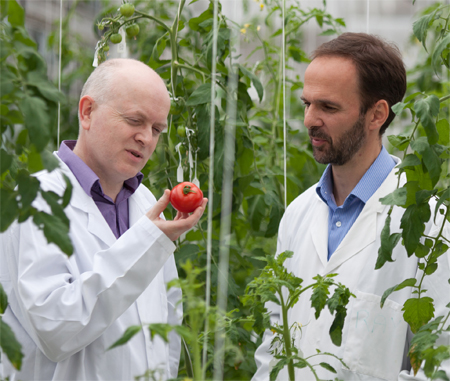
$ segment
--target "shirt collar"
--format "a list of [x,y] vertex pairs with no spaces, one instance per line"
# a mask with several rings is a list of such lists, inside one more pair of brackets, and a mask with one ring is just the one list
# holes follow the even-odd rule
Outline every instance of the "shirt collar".
[[[394,160],[387,151],[383,145],[381,151],[381,152],[352,191],[347,197],[347,199],[356,197],[366,204],[367,202],[383,182],[396,164]],[[333,194],[333,186],[331,172],[331,165],[328,165],[325,170],[316,188],[316,191],[319,197],[328,205],[335,204]]]
[[[60,158],[69,168],[77,179],[84,191],[91,197],[93,196],[92,191],[95,186],[99,187],[102,194],[103,192],[98,177],[81,158],[76,155],[73,151],[77,141],[75,140],[66,140],[61,143],[58,153],[57,153]],[[134,193],[142,181],[144,175],[140,172],[135,176],[126,180],[124,183],[124,187],[128,188],[133,193]]]

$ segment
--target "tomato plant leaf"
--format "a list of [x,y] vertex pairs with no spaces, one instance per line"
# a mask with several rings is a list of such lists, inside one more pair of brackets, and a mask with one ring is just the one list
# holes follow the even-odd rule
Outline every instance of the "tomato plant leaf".
[[447,34],[436,46],[432,55],[432,65],[436,72],[438,72],[438,67],[443,63],[446,61],[442,62],[441,61],[441,56],[444,51],[450,47],[450,34]]
[[201,85],[191,94],[186,103],[187,106],[194,106],[211,102],[211,85],[210,83],[206,83]]
[[257,76],[241,65],[239,65],[239,67],[242,72],[245,76],[249,77],[251,81],[257,92],[260,102],[262,101],[264,93],[264,90],[262,85],[260,81],[257,77]]
[[378,255],[375,267],[375,269],[379,269],[387,262],[393,262],[392,255],[393,249],[397,244],[400,238],[400,233],[395,233],[390,236],[390,228],[391,218],[390,213],[385,220],[385,224],[382,230],[380,238],[381,238],[381,243],[380,247],[378,251]]
[[17,340],[13,332],[9,326],[3,321],[0,315],[0,346],[3,352],[7,357],[11,363],[16,369],[21,370],[22,360],[24,356],[22,352],[22,348],[21,344]]
[[404,304],[402,311],[404,311],[403,316],[405,320],[410,326],[413,333],[416,333],[419,329],[419,328],[427,323],[433,318],[434,314],[434,310],[433,299],[429,297],[423,297],[421,298],[412,298],[407,300]]
[[417,205],[418,204],[409,205],[401,219],[402,236],[404,243],[408,256],[411,256],[416,248],[425,229],[425,223],[430,219],[431,215],[430,207],[428,203]]
[[320,365],[320,366],[329,371],[333,373],[337,373],[337,372],[332,366],[327,363],[322,362],[318,364]]
[[387,137],[389,142],[395,147],[402,151],[409,145],[409,141],[410,141],[408,136],[396,135],[390,135]]
[[28,130],[31,142],[35,145],[38,151],[42,151],[47,144],[50,138],[48,127],[50,123],[47,106],[41,98],[26,96],[19,102],[19,106],[24,116],[25,124]]
[[397,167],[397,168],[412,167],[416,166],[421,164],[421,162],[417,155],[413,154],[408,154],[404,159]]
[[426,39],[428,30],[430,26],[431,21],[434,19],[434,13],[430,13],[432,14],[425,15],[421,17],[416,21],[413,24],[413,33],[422,44],[425,50],[427,51],[426,44]]
[[380,308],[383,308],[385,301],[388,297],[390,295],[395,291],[398,291],[406,287],[412,287],[416,284],[416,279],[414,278],[409,278],[398,284],[388,289],[383,293],[380,304]]
[[448,202],[450,199],[450,187],[447,188],[447,189],[442,192],[439,196],[439,199],[436,204],[435,211],[434,216],[435,214],[434,222],[436,222],[436,218],[438,215],[438,211],[440,207],[443,203]]
[[72,243],[68,234],[69,230],[66,224],[62,223],[61,219],[56,216],[48,214],[44,212],[37,212],[33,217],[34,223],[43,231],[46,238],[47,238],[48,242],[55,243],[65,254],[70,255],[73,253],[73,247]]
[[336,346],[340,346],[342,342],[342,331],[346,315],[347,315],[347,310],[344,306],[339,306],[336,311],[336,314],[329,332],[331,340]]
[[10,155],[2,148],[0,151],[0,174],[2,174],[7,171],[10,167],[12,163],[12,156]]
[[402,188],[398,188],[393,192],[382,198],[380,198],[380,202],[384,205],[394,205],[403,206],[406,204],[407,196],[407,188],[405,187],[400,187]]
[[439,139],[439,136],[434,122],[434,118],[438,115],[440,105],[439,98],[434,94],[426,97],[417,101],[414,105],[414,109],[422,124],[424,128],[430,145],[437,143]]
[[0,222],[0,231],[3,232],[10,226],[18,215],[19,211],[18,203],[16,198],[18,193],[14,191],[9,191],[4,188],[0,188],[1,215]]
[[124,333],[121,338],[120,338],[109,347],[108,350],[110,350],[118,346],[124,345],[125,344],[133,337],[139,332],[141,331],[142,327],[142,326],[133,325],[133,326],[128,327]]
[[450,129],[450,125],[448,120],[446,119],[441,119],[436,123],[436,127],[439,135],[439,139],[438,143],[443,145],[445,146],[449,145],[450,141],[450,132],[449,134]]
[[6,310],[8,303],[7,295],[6,294],[1,283],[0,284],[0,314],[4,314]]
[[9,0],[8,3],[8,19],[9,23],[13,26],[23,26],[24,24],[25,18],[25,14],[24,10],[20,4],[15,0]]
[[158,323],[151,323],[153,324],[149,324],[148,328],[150,332],[151,338],[153,339],[155,335],[157,335],[161,337],[167,344],[168,340],[168,335],[171,330],[172,330],[172,326],[168,324]]
[[40,182],[35,177],[31,176],[27,171],[22,169],[18,171],[18,174],[16,178],[16,183],[17,181],[19,195],[21,196],[20,200],[22,209],[26,209],[29,208],[36,197],[40,186]]

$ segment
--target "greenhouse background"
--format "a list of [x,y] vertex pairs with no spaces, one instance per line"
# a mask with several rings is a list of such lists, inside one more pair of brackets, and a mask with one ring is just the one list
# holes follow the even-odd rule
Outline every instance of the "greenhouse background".
[[[397,117],[382,140],[390,153],[405,157],[415,151],[418,161],[408,175],[418,176],[421,189],[445,210],[444,215],[450,221],[449,103],[450,87],[449,0],[381,0],[260,0],[134,1],[136,9],[152,17],[137,20],[140,30],[138,35],[113,45],[108,17],[117,17],[122,1],[17,0],[25,12],[25,26],[47,66],[39,68],[39,86],[31,84],[35,95],[46,105],[46,113],[24,111],[21,92],[25,86],[13,80],[15,90],[2,96],[2,211],[1,232],[5,231],[14,220],[37,219],[31,202],[42,190],[29,186],[36,171],[56,168],[48,153],[55,151],[62,140],[76,139],[78,132],[77,106],[81,88],[92,70],[94,61],[123,57],[138,59],[156,70],[166,82],[172,102],[167,133],[163,134],[153,155],[143,170],[144,183],[157,198],[181,180],[197,181],[210,203],[198,226],[176,240],[175,258],[180,278],[176,286],[183,290],[184,326],[149,326],[152,335],[166,336],[173,329],[183,338],[179,379],[250,380],[255,371],[254,352],[261,342],[263,331],[269,327],[254,288],[272,280],[293,276],[285,271],[280,257],[274,260],[278,227],[286,207],[299,195],[318,181],[325,167],[314,160],[307,130],[303,123],[304,107],[300,98],[309,55],[321,44],[344,32],[368,32],[395,43],[402,53],[408,74],[407,98],[396,106]],[[41,221],[47,240],[56,243],[68,256],[72,252],[67,225],[60,213],[68,201],[61,197],[52,207],[52,215]],[[435,316],[425,313],[420,322],[407,320],[415,332],[422,329],[432,348],[445,326],[426,325]],[[427,378],[439,379],[440,364],[450,358],[450,346],[443,346],[444,355],[426,352],[415,354],[419,359],[431,358]],[[16,35],[11,36],[4,32],[2,37],[7,59],[2,58],[2,63],[14,61]],[[12,344],[6,351],[3,335],[2,349],[16,366],[21,362],[19,347]],[[427,140],[435,153],[431,161],[413,142]],[[441,9],[442,17],[431,18],[418,29],[417,21]],[[444,245],[445,236],[433,237],[433,248]],[[141,380],[158,380],[158,374],[150,370]],[[2,72],[2,91],[13,74]],[[405,208],[405,202],[392,195],[391,204]],[[409,245],[409,237],[398,235],[396,243]],[[436,252],[425,254],[417,249],[416,256],[428,260]],[[175,210],[169,207],[164,213],[167,219],[175,218]],[[337,284],[320,279],[316,282],[341,290]],[[35,68],[25,58],[24,74]],[[166,33],[171,25],[178,26],[178,34]],[[20,29],[21,20],[15,20],[12,27]],[[213,15],[218,5],[219,24]],[[431,267],[428,276],[432,277],[437,268]],[[407,283],[401,287],[422,287]],[[0,314],[7,306],[2,300]],[[424,103],[430,105],[424,112],[421,108]],[[44,92],[38,89],[45,81]],[[326,371],[330,365],[321,365]]]

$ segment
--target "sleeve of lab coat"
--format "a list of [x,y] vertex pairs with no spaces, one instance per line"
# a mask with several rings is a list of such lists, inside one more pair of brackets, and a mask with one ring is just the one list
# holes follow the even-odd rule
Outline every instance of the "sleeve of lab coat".
[[[450,286],[449,282],[450,274],[450,250],[446,250],[448,251],[438,258],[438,267],[435,273],[424,278],[423,289],[427,289],[426,296],[430,296],[434,300],[435,310],[434,317],[445,316],[450,312],[450,309],[446,306],[450,301]],[[428,380],[421,368],[415,377],[413,370],[409,371],[402,371],[399,377],[399,381],[409,381],[413,380],[422,381]],[[447,346],[450,352],[450,331],[446,331],[441,334],[436,343],[436,347],[442,345]],[[450,378],[450,359],[446,359],[441,365],[439,369],[445,371],[448,378]],[[450,240],[450,224],[447,222],[443,232],[443,236]],[[436,226],[430,231],[429,236],[437,237],[437,232],[438,226]],[[450,322],[447,321],[447,327],[449,327]]]
[[15,223],[8,231],[1,235],[1,249],[6,259],[16,308],[20,308],[19,315],[24,317],[23,326],[46,356],[52,361],[57,362],[62,361],[85,347],[96,339],[131,305],[156,276],[175,249],[174,244],[144,215],[107,250],[95,252],[92,257],[92,270],[83,272],[79,270],[75,257],[68,258],[55,244],[48,244],[43,234],[30,219],[20,224]]
[[[181,325],[183,317],[183,309],[181,300],[182,296],[181,288],[176,287],[172,287],[167,291],[168,315],[168,324],[175,325]],[[177,378],[178,374],[178,368],[180,359],[181,345],[181,337],[174,331],[169,332],[169,378]],[[172,255],[167,261],[164,267],[164,278],[166,284],[172,280],[178,277],[174,256]]]

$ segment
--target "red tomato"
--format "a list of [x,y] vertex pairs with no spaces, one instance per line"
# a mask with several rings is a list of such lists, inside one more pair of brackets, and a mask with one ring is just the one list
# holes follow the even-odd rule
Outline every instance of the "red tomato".
[[170,197],[170,201],[173,207],[180,212],[189,213],[193,212],[197,207],[201,205],[203,198],[203,194],[201,190],[195,185],[189,182],[182,182],[174,187],[171,192]]

